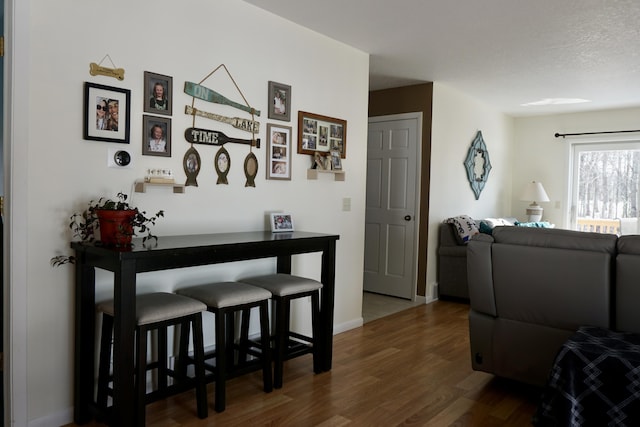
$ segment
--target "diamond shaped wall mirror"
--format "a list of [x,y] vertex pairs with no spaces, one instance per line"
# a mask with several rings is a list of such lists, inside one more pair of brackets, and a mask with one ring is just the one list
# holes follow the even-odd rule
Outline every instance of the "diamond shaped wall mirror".
[[470,147],[464,164],[467,172],[467,176],[471,187],[475,195],[475,199],[478,200],[488,178],[491,167],[489,156],[481,131],[478,131]]

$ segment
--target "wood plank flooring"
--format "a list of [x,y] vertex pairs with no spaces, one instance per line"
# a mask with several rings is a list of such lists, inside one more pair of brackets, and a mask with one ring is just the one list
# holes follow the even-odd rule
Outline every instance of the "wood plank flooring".
[[[540,390],[496,378],[488,374],[472,371],[469,358],[468,325],[468,305],[454,302],[437,301],[431,304],[414,307],[367,323],[362,327],[335,336],[333,366],[330,372],[314,375],[310,354],[285,363],[284,387],[266,395],[261,389],[261,375],[257,372],[227,382],[227,407],[224,413],[216,413],[213,409],[213,384],[209,385],[209,417],[203,421],[196,417],[195,393],[189,392],[147,406],[147,425],[160,427],[253,426],[515,426],[529,426],[538,402]],[[93,427],[101,424],[86,424]]]

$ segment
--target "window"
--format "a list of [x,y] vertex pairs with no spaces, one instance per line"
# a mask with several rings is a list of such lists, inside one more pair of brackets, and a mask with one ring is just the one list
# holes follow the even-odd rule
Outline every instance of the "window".
[[619,143],[573,144],[573,163],[571,185],[571,210],[569,215],[571,228],[576,230],[618,234],[640,234],[639,208],[640,200],[640,142],[621,142]]

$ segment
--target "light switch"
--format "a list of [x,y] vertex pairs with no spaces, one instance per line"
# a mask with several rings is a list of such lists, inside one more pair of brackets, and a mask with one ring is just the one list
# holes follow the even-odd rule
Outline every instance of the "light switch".
[[342,203],[342,210],[346,212],[351,210],[351,199],[349,198],[343,198]]

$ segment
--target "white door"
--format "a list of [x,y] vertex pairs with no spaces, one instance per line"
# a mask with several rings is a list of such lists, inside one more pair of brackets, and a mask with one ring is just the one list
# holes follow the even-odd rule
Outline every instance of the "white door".
[[368,132],[364,271],[364,290],[377,293],[409,299],[413,299],[415,295],[416,237],[416,216],[417,174],[419,158],[418,152],[421,123],[421,112],[399,115],[370,118]]

